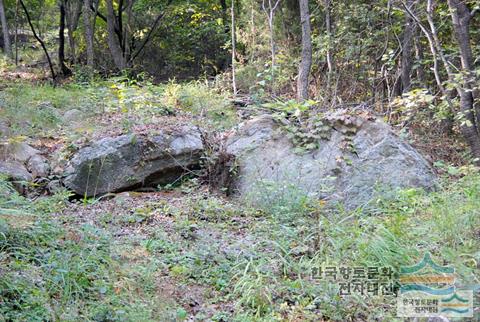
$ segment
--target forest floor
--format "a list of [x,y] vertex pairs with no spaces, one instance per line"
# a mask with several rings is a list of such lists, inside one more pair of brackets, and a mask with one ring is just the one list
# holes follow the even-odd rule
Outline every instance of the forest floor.
[[[62,190],[53,195],[41,194],[29,199],[19,195],[6,180],[0,180],[0,320],[113,321],[363,321],[369,320],[404,321],[396,316],[396,297],[391,294],[356,293],[346,296],[339,296],[340,278],[335,280],[318,273],[321,267],[390,269],[396,273],[401,265],[415,265],[427,251],[440,263],[455,267],[457,275],[456,286],[473,288],[478,305],[480,269],[480,177],[475,168],[437,163],[444,171],[437,191],[429,193],[412,189],[401,191],[392,199],[379,201],[367,211],[347,211],[343,209],[327,209],[323,203],[313,200],[301,200],[289,195],[256,205],[215,192],[196,178],[190,178],[173,187],[160,187],[154,192],[124,192],[99,198],[74,199],[68,191]],[[198,122],[217,131],[229,129],[239,121],[237,113],[226,96],[202,83],[156,85],[131,82],[119,78],[90,84],[67,84],[54,88],[26,75],[5,79],[0,84],[0,118],[8,122],[11,131],[8,141],[23,140],[48,153],[64,159],[85,142],[106,135],[148,131],[180,122]],[[61,116],[73,107],[84,115],[80,119],[66,122]],[[384,274],[381,282],[398,287],[394,277]],[[61,170],[63,162],[56,165]]]

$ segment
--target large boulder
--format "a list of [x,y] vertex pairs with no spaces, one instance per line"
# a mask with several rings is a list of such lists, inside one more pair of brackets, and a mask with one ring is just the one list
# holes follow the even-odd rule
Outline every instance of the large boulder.
[[196,127],[182,126],[176,129],[150,136],[132,134],[115,137],[107,137],[95,142],[79,150],[70,162],[65,181],[66,186],[80,195],[93,196],[135,188],[160,184],[172,183],[194,166],[198,166],[202,154],[203,148],[201,133]]
[[[415,149],[397,136],[387,124],[370,117],[354,116],[344,111],[326,115],[320,123],[322,131],[310,136],[316,138],[302,149],[294,145],[291,133],[296,131],[288,131],[288,126],[277,121],[268,115],[261,116],[243,123],[226,138],[226,152],[235,156],[238,167],[234,190],[243,195],[255,195],[264,196],[270,193],[292,193],[292,188],[312,197],[342,202],[349,209],[368,204],[374,197],[388,193],[397,188],[416,187],[430,189],[435,186],[435,175],[428,163]],[[309,137],[309,133],[304,133],[305,138]]]

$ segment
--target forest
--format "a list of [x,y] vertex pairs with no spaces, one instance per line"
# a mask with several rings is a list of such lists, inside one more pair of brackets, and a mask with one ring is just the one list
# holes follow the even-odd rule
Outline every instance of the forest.
[[480,0],[0,0],[0,275],[0,321],[473,321],[480,321]]

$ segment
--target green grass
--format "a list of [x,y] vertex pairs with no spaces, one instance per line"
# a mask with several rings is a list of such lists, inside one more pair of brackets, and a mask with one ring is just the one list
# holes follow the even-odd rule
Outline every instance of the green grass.
[[[367,213],[358,211],[349,213],[330,210],[320,203],[291,194],[292,200],[284,193],[281,198],[261,199],[268,204],[245,205],[211,194],[188,191],[179,202],[172,203],[168,199],[143,203],[124,214],[97,213],[95,221],[82,222],[62,214],[68,194],[64,193],[30,202],[14,192],[7,182],[1,181],[0,270],[0,316],[8,320],[45,320],[150,321],[183,320],[188,315],[199,320],[228,321],[317,321],[321,319],[340,321],[381,319],[396,322],[396,298],[391,296],[338,296],[338,283],[314,275],[318,266],[390,266],[397,272],[401,265],[411,265],[419,261],[428,250],[437,262],[454,266],[458,275],[457,285],[479,285],[480,239],[480,175],[466,170],[461,178],[444,180],[436,192],[429,193],[411,189],[398,192],[394,199],[380,200]],[[177,297],[172,298],[164,291],[170,287],[176,290]],[[85,211],[106,201],[83,205]],[[161,214],[166,222],[156,222],[154,214]],[[191,304],[200,302],[198,311],[192,311]],[[126,235],[117,233],[136,228]]]
[[52,197],[40,199],[33,203],[18,195],[7,182],[1,181],[0,207],[2,211],[0,217],[0,260],[2,268],[0,274],[0,319],[15,321],[145,321],[154,320],[158,317],[168,317],[168,302],[157,297],[153,289],[154,281],[146,272],[149,266],[122,267],[121,263],[115,260],[115,251],[112,246],[112,239],[109,233],[101,228],[86,224],[80,226],[72,225],[64,225],[52,215],[66,205],[68,193],[61,193]]
[[10,85],[0,93],[0,116],[4,121],[8,122],[12,131],[11,136],[48,136],[57,132],[62,125],[62,117],[63,113],[70,109],[84,110],[88,113],[93,113],[96,104],[98,100],[87,91],[77,86],[54,87],[48,84],[40,85],[34,85],[27,83],[18,83]]
[[147,81],[136,81],[123,77],[119,77],[106,80],[98,80],[87,83],[72,83],[59,86],[54,86],[47,83],[43,84],[32,84],[26,81],[12,82],[6,82],[0,94],[0,118],[9,124],[11,131],[10,136],[50,137],[62,132],[67,136],[75,131],[68,122],[63,121],[62,117],[65,112],[72,109],[80,110],[84,115],[82,121],[88,120],[80,130],[83,136],[86,128],[93,128],[101,130],[102,124],[96,121],[99,117],[114,115],[113,125],[120,127],[127,132],[135,126],[147,126],[153,122],[159,122],[155,117],[168,116],[183,116],[206,127],[211,127],[215,129],[223,129],[232,127],[236,122],[236,114],[231,104],[226,96],[209,87],[206,83],[196,82],[180,84],[173,82],[166,84],[155,85]]

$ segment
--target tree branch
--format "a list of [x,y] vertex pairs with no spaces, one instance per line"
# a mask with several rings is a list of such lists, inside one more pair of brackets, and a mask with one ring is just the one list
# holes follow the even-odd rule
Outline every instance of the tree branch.
[[107,20],[107,18],[97,10],[96,9],[93,5],[92,3],[90,7],[90,8],[96,15],[97,16],[103,20],[105,23]]
[[[151,37],[153,33],[161,19],[165,16],[166,12],[166,8],[162,13],[158,15],[144,40],[138,49],[132,56],[129,61],[129,63],[132,63],[142,51],[147,43],[151,40]],[[173,0],[168,0],[166,6],[168,6],[171,4]]]
[[43,41],[37,34],[35,29],[33,25],[28,11],[23,1],[19,0],[22,7],[26,16],[28,23],[31,29],[33,34],[36,39],[40,44],[45,53],[49,66],[51,72],[52,78],[55,83],[56,79],[56,76],[50,56],[44,42]]

